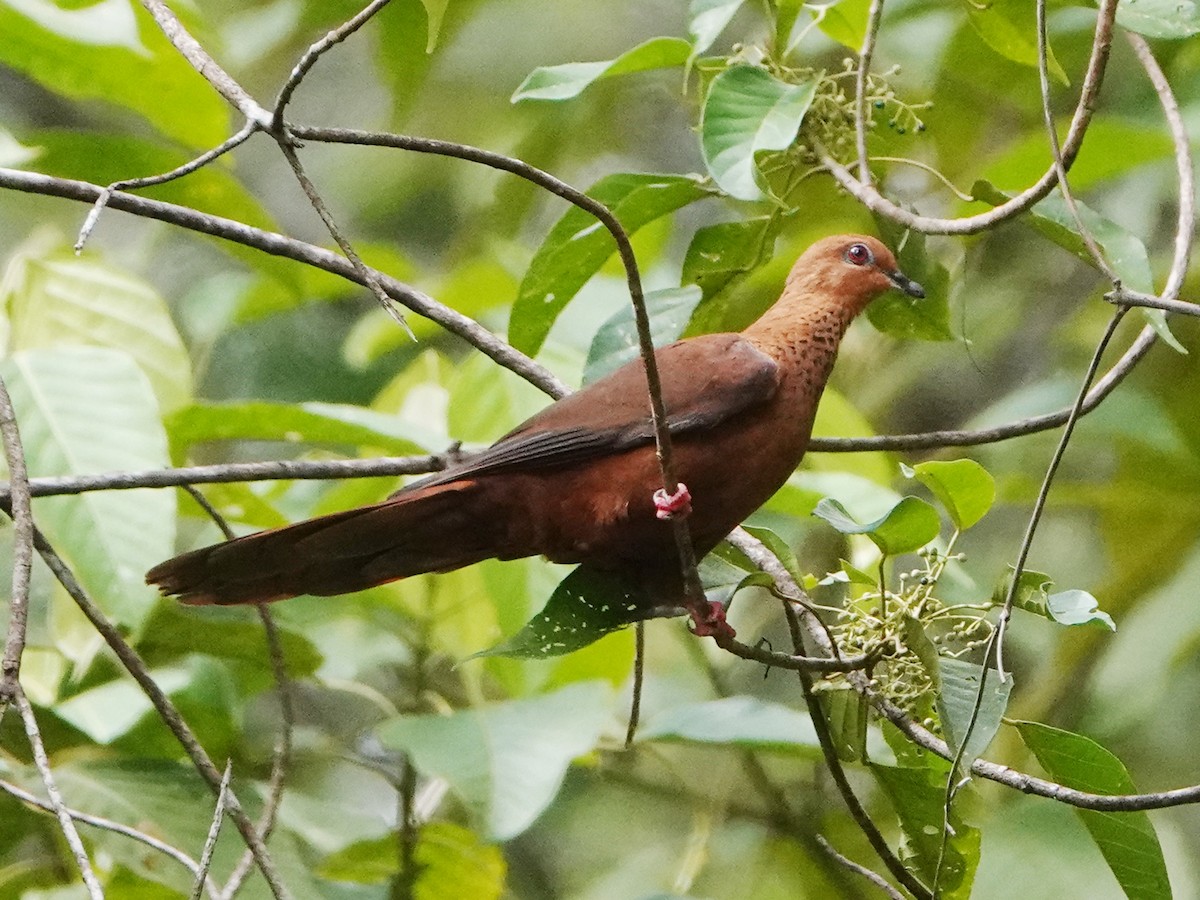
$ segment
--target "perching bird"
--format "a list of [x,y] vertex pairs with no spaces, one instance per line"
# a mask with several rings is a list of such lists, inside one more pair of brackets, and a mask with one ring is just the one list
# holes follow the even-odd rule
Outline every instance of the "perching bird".
[[[490,447],[406,487],[381,503],[327,515],[185,553],[151,569],[146,580],[189,604],[263,603],[304,594],[335,596],[421,573],[445,572],[489,558],[511,559],[541,554],[558,563],[586,563],[639,585],[654,606],[682,605],[683,583],[669,516],[670,498],[654,497],[662,482],[654,444],[644,366],[640,358],[542,410]],[[687,521],[697,557],[702,557],[785,483],[805,453],[820,397],[847,326],[871,300],[893,287],[920,299],[924,290],[899,270],[892,252],[872,236],[842,235],[817,241],[796,261],[778,301],[744,332],[710,334],[678,341],[656,351],[676,473],[691,506]]]

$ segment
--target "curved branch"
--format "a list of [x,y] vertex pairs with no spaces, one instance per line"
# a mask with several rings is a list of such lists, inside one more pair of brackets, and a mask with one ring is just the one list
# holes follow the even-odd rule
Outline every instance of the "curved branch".
[[[1052,164],[1037,182],[1017,196],[987,212],[959,219],[935,218],[912,213],[883,196],[874,186],[862,182],[819,145],[817,149],[820,160],[841,186],[871,211],[913,230],[929,234],[960,235],[975,234],[1007,220],[1025,211],[1050,193],[1057,181],[1056,168]],[[1091,53],[1078,104],[1062,149],[1063,164],[1068,170],[1077,155],[1092,118],[1110,51],[1117,4],[1117,0],[1102,0]]]
[[[265,231],[234,220],[208,214],[186,207],[115,191],[107,203],[109,207],[171,224],[315,267],[365,286],[350,262],[332,251],[273,232]],[[426,294],[383,273],[371,270],[389,296],[413,311],[432,320],[469,343],[493,360],[556,398],[568,392],[567,387],[553,374],[497,337],[474,320],[442,305]],[[0,187],[94,204],[105,188],[90,183],[0,167]]]

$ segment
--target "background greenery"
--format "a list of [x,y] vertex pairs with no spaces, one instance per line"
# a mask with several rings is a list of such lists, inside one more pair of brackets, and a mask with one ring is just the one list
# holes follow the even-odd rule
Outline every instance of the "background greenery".
[[[433,813],[421,833],[418,897],[871,897],[876,889],[838,866],[814,842],[819,833],[855,860],[880,868],[831,785],[794,679],[721,653],[672,620],[649,623],[643,727],[634,750],[621,750],[634,646],[628,630],[552,660],[466,659],[512,634],[542,605],[566,570],[532,559],[422,577],[341,599],[300,598],[277,606],[297,710],[294,757],[271,849],[296,897],[386,897],[396,869],[397,749],[411,753]],[[70,251],[86,206],[0,191],[4,375],[14,396],[33,476],[144,469],[194,462],[430,452],[491,441],[546,401],[538,391],[416,315],[412,342],[362,289],[312,269],[109,210],[79,258]],[[813,18],[800,4],[555,0],[394,0],[369,26],[319,61],[288,111],[290,121],[431,135],[511,154],[582,188],[620,173],[711,174],[705,182],[675,180],[679,205],[647,217],[634,242],[650,290],[698,282],[704,292],[658,296],[661,332],[741,327],[775,296],[794,257],[817,236],[879,226],[824,174],[788,188],[721,168],[699,126],[702,101],[731,60],[785,59],[775,32],[781,17]],[[1118,627],[1068,627],[1018,613],[1006,657],[1017,683],[1006,715],[1084,733],[1118,755],[1141,791],[1196,782],[1200,558],[1200,376],[1192,358],[1160,344],[1115,395],[1078,427],[1029,562],[1062,587],[1091,591]],[[1002,423],[1068,404],[1109,313],[1099,275],[1024,219],[969,239],[929,238],[929,264],[945,319],[852,328],[821,415],[820,433],[850,436]],[[301,156],[344,229],[367,261],[504,334],[575,386],[603,323],[629,305],[622,272],[609,260],[552,321],[537,311],[526,274],[567,206],[524,181],[465,162],[385,150],[310,144]],[[167,170],[222,140],[240,124],[136,4],[0,0],[0,164],[102,184]],[[280,716],[261,630],[253,610],[185,609],[155,598],[141,573],[175,551],[220,537],[194,501],[169,489],[38,499],[34,517],[143,656],[216,760],[231,758],[243,803],[264,790]],[[1024,188],[1049,164],[1033,54],[1033,3],[896,0],[886,7],[875,66],[908,109],[888,102],[871,136],[872,155],[923,159],[964,191],[982,178],[1009,193]],[[198,856],[213,802],[167,730],[45,569],[38,569],[23,674],[68,804],[148,830]],[[1170,257],[1177,190],[1169,140],[1154,93],[1123,40],[1116,41],[1096,120],[1071,175],[1080,198],[1144,251],[1158,287]],[[965,849],[976,897],[1123,896],[1084,822],[1071,809],[983,782],[959,804],[982,850]],[[755,520],[787,538],[806,573],[875,565],[874,545],[808,515],[818,497],[834,496],[863,521],[917,489],[900,471],[926,454],[812,454],[793,483]],[[204,46],[257,98],[272,98],[303,49],[360,8],[339,0],[199,1],[179,11]],[[1049,433],[932,457],[977,459],[996,477],[997,505],[957,546],[968,555],[941,583],[945,596],[960,603],[988,598],[1012,561],[1056,436]],[[263,138],[189,177],[144,193],[326,245],[329,239],[270,141]],[[82,892],[53,819],[0,794],[0,896],[72,897]],[[238,529],[255,529],[384,497],[396,479],[206,486],[204,493]],[[1123,21],[1149,35],[1193,129],[1200,129],[1200,54],[1194,4],[1129,5]],[[112,896],[186,896],[186,872],[128,839],[91,829],[85,835]],[[865,30],[866,2],[840,0],[786,58],[792,69],[838,72]],[[1094,8],[1051,4],[1055,112],[1068,117],[1091,45]],[[930,784],[906,792],[895,776],[857,765],[851,778],[892,843],[912,845]],[[1151,813],[1176,896],[1196,895],[1200,817],[1189,807]],[[932,215],[979,212],[918,168],[882,164],[887,193]],[[17,715],[0,721],[0,778],[39,790]],[[788,644],[768,597],[746,594],[733,612],[740,636]],[[1038,772],[1027,729],[1002,728],[987,757]],[[688,252],[698,231],[726,222],[728,231],[705,231],[735,262],[704,272]],[[655,37],[666,37],[627,66],[528,75],[539,67],[614,59]],[[232,830],[221,837],[215,871],[224,877],[241,847]],[[1200,332],[1193,320],[1171,322],[1178,342],[1194,352]],[[732,13],[710,37],[697,12]],[[897,762],[871,725],[872,758]],[[1116,342],[1126,346],[1143,320],[1131,313]],[[1130,896],[1166,896],[1161,886],[1125,887]],[[267,894],[256,875],[243,895]]]

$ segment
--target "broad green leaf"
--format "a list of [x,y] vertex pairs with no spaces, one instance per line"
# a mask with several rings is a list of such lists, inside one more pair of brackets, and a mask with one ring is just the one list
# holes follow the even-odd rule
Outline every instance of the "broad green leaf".
[[749,561],[743,559],[738,551],[729,544],[722,544],[713,552],[700,561],[698,572],[707,599],[727,607],[738,592],[745,588],[755,586],[768,587],[774,584],[770,576],[752,567]]
[[0,284],[0,307],[7,312],[9,327],[7,352],[76,345],[104,347],[125,352],[145,374],[164,412],[180,407],[191,398],[191,363],[163,298],[148,284],[91,257],[79,258],[66,251],[38,252],[17,252]]
[[[1019,64],[1036,67],[1038,63],[1035,10],[1034,4],[1025,0],[994,0],[986,5],[979,5],[969,2],[965,4],[970,23],[986,44],[1002,56]],[[1048,72],[1064,85],[1069,84],[1069,79],[1054,55],[1052,48],[1048,48]]]
[[[269,654],[263,627],[257,616],[244,609],[187,607],[176,603],[166,603],[159,606],[147,624],[145,637],[138,645],[139,652],[150,666],[166,666],[192,654],[203,654],[244,664],[244,671],[257,672],[262,678],[261,690],[267,688],[273,676],[262,664]],[[321,665],[322,655],[305,634],[280,623],[278,630],[287,671],[292,678],[300,678],[313,674]]]
[[755,159],[756,152],[787,149],[795,139],[817,89],[817,79],[810,78],[798,84],[790,84],[779,80],[762,68],[745,64],[732,66],[713,79],[704,102],[701,125],[701,147],[707,169],[718,185],[729,195],[744,200],[764,199]]
[[926,486],[944,506],[958,529],[965,530],[973,526],[987,513],[995,499],[995,482],[990,473],[975,461],[968,458],[950,461],[927,461],[916,465],[906,472]]
[[[1080,218],[1126,287],[1146,293],[1154,293],[1153,279],[1147,252],[1143,243],[1119,225],[1100,215],[1076,199]],[[1096,265],[1078,231],[1078,227],[1060,195],[1054,194],[1037,203],[1022,219],[1040,233],[1090,265]],[[1143,308],[1141,312],[1162,339],[1180,353],[1188,353],[1170,331],[1163,311]],[[1010,198],[986,181],[979,181],[972,187],[972,196],[996,206]]]
[[1097,599],[1087,591],[1071,589],[1049,595],[1046,600],[1048,612],[1055,621],[1065,625],[1075,625],[1096,623],[1106,627],[1111,631],[1116,631],[1115,623],[1109,614],[1100,609]]
[[[15,406],[31,476],[78,475],[113,471],[163,468],[169,465],[166,441],[153,392],[145,376],[129,356],[110,349],[87,347],[63,347],[24,351],[5,360],[1,367]],[[176,502],[174,491],[149,489],[48,497],[37,501],[36,518],[50,540],[65,557],[97,604],[121,625],[137,632],[155,603],[156,592],[143,583],[143,572],[172,553]]]
[[775,239],[782,221],[770,215],[738,221],[726,222],[701,228],[695,233],[686,253],[682,269],[681,282],[699,284],[705,299],[711,298],[727,287],[732,281],[756,269],[771,256]]
[[395,418],[363,408],[345,405],[314,403],[295,405],[264,402],[243,403],[199,403],[184,407],[169,417],[166,423],[174,456],[180,456],[192,445],[205,442],[237,440],[272,440],[299,444],[308,443],[329,446],[372,447],[387,453],[401,455],[425,453],[440,449],[426,442],[426,436],[418,433],[416,428]]
[[661,37],[650,39],[612,60],[539,67],[529,74],[511,97],[511,102],[534,99],[541,100],[562,100],[575,97],[595,81],[615,76],[654,69],[682,66],[688,59],[692,48],[688,42],[678,38]]
[[[1145,812],[1106,812],[1078,809],[1078,813],[1127,896],[1141,900],[1166,900],[1173,895],[1161,848],[1149,815]],[[1015,725],[1024,741],[1053,780],[1067,787],[1092,793],[1108,795],[1137,793],[1136,789],[1121,761],[1098,743],[1084,736],[1030,721],[1015,721]]]
[[870,0],[835,0],[835,2],[819,7],[824,13],[820,18],[819,27],[826,35],[854,52],[858,52],[861,48],[865,37],[869,15]]
[[[1086,139],[1070,170],[1070,184],[1076,192],[1085,191],[1154,161],[1170,158],[1172,151],[1172,141],[1166,133],[1147,129],[1143,123],[1118,119],[1098,113],[1088,129]],[[1040,178],[1052,161],[1044,129],[1039,129],[1014,142],[984,168],[982,178],[1005,189],[1017,189]]]
[[743,4],[745,0],[691,0],[688,11],[689,21],[688,31],[692,39],[692,55],[697,56],[705,52],[716,40]]
[[[600,378],[639,356],[640,350],[632,304],[625,304],[619,311],[602,324],[593,338],[585,365],[583,379],[585,384]],[[701,298],[701,290],[692,284],[681,288],[668,289],[647,293],[645,299],[653,343],[659,348],[677,339],[683,332]]]
[[[914,767],[896,767],[871,764],[871,771],[887,794],[898,816],[904,836],[902,859],[926,885],[932,885],[942,847],[944,815],[944,785],[934,770]],[[979,830],[962,821],[956,809],[952,808],[949,822],[952,832],[946,843],[946,851],[940,871],[938,896],[951,900],[968,900],[979,861],[981,837]]]
[[925,298],[916,299],[898,290],[890,290],[873,301],[867,309],[868,320],[880,331],[900,338],[942,341],[954,339],[949,324],[949,273],[947,268],[927,253],[925,235],[906,231],[884,216],[876,216],[875,221],[880,234],[889,245],[894,248],[900,269],[924,288]]
[[473,655],[479,657],[498,655],[534,659],[541,659],[563,655],[587,646],[605,635],[645,618],[650,604],[643,592],[612,573],[581,565],[568,575],[557,587],[544,608],[515,635],[498,645]]
[[48,0],[6,0],[0,4],[0,35],[10,36],[0,42],[0,62],[19,71],[50,90],[69,99],[116,104],[137,112],[165,135],[194,148],[218,145],[226,136],[230,116],[224,101],[169,43],[148,16],[134,16],[129,0],[109,0],[84,8],[64,9]]
[[1200,33],[1200,13],[1194,0],[1121,0],[1117,9],[1117,23],[1122,27],[1151,38],[1186,38]]
[[[948,743],[956,753],[966,738],[966,749],[963,755],[962,765],[966,771],[977,757],[983,753],[999,728],[1013,684],[1011,675],[1001,682],[998,672],[963,660],[939,657],[940,684],[937,705],[943,731]],[[973,726],[969,728],[980,689],[981,679],[985,682],[982,700]]]
[[727,745],[754,750],[813,753],[820,746],[809,715],[780,704],[748,696],[735,696],[716,700],[676,705],[654,716],[639,729],[637,737],[640,742],[653,741]]
[[[519,289],[509,326],[509,340],[522,352],[534,354],[540,349],[556,318],[566,305],[615,251],[616,245],[610,233],[591,215],[573,206],[553,227],[534,256]],[[632,234],[648,223],[709,195],[710,190],[694,178],[672,175],[616,174],[604,177],[589,189],[588,194],[611,209],[628,234]]]
[[427,776],[444,778],[475,815],[490,840],[511,840],[530,826],[554,798],[572,760],[592,750],[611,718],[612,690],[605,682],[575,683],[552,694],[458,711],[446,716],[429,715],[392,718],[377,727],[378,736],[384,747],[408,753],[416,767]]
[[876,544],[884,555],[890,556],[914,551],[927,544],[937,536],[940,524],[936,510],[925,501],[910,496],[903,498],[882,517],[870,523],[859,524],[838,501],[826,498],[818,504],[813,514],[823,519],[840,532],[846,534],[865,534]]
[[941,670],[941,658],[933,641],[929,636],[920,620],[908,614],[903,621],[903,630],[904,644],[920,661],[932,681],[935,691],[940,690]]
[[[457,897],[496,900],[503,894],[506,869],[505,859],[500,848],[483,842],[472,832],[456,824],[438,821],[422,825],[419,831],[415,857],[419,872],[414,897],[418,900],[440,900]],[[381,884],[396,875],[400,867],[395,835],[357,842],[327,857],[318,868],[318,874],[327,879],[358,884]]]
[[[116,679],[77,694],[55,706],[55,714],[81,731],[98,744],[107,745],[126,733],[154,708],[142,689],[130,679]],[[194,672],[185,666],[153,670],[150,675],[161,690],[169,696],[181,690],[191,683]]]

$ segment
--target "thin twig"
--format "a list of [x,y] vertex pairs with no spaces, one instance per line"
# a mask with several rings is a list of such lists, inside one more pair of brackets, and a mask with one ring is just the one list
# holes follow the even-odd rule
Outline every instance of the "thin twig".
[[1173,141],[1179,186],[1177,221],[1172,265],[1162,292],[1162,299],[1177,300],[1187,274],[1196,227],[1195,176],[1188,130],[1170,84],[1144,38],[1130,30],[1126,35],[1133,50],[1157,94]]
[[284,112],[295,91],[322,54],[354,33],[391,0],[373,0],[363,10],[310,46],[293,69],[279,93],[274,106],[272,128],[275,133],[281,133],[284,127]]
[[227,760],[216,802],[210,828],[206,838],[192,890],[189,900],[199,900],[205,883],[209,876],[214,853],[224,817],[226,800],[232,775],[232,760]]
[[114,182],[106,186],[85,218],[73,248],[77,254],[82,252],[85,244],[114,191],[136,190],[168,182],[185,176],[199,169],[243,143],[260,128],[254,121],[248,121],[241,130],[216,147],[209,150],[188,162],[165,173],[151,176]]
[[279,135],[277,139],[278,146],[289,164],[299,184],[328,231],[354,269],[360,281],[367,286],[385,312],[405,330],[410,338],[416,340],[415,335],[405,319],[399,312],[383,287],[374,270],[366,265],[338,225],[301,163],[290,135]]
[[1084,244],[1097,267],[1116,288],[1120,288],[1121,280],[1109,263],[1100,247],[1084,222],[1070,187],[1051,103],[1049,69],[1049,49],[1046,18],[1047,0],[1036,0],[1037,65],[1044,123],[1052,154],[1052,163],[1057,176],[1059,189],[1069,213]]
[[[75,821],[137,841],[169,857],[188,869],[189,873],[194,876],[199,870],[199,863],[184,852],[152,835],[115,821],[67,807],[66,811]],[[36,796],[13,784],[0,779],[0,789],[21,801],[51,814],[56,813],[53,804]],[[214,899],[217,895],[216,884],[210,879],[205,880],[208,893]]]
[[[196,769],[215,795],[220,791],[221,775],[174,705],[151,676],[145,663],[91,599],[71,570],[36,527],[34,533],[34,546],[50,570],[115,654],[148,698],[158,715],[186,752]],[[268,851],[234,793],[230,792],[227,799],[227,810],[247,845],[254,853],[256,861],[276,900],[292,897],[279,875]]]
[[866,143],[866,92],[875,44],[883,12],[883,0],[870,0],[866,27],[860,51],[855,81],[855,127],[859,182],[868,187],[873,186]]
[[[933,895],[903,864],[893,852],[885,839],[853,791],[840,760],[822,708],[813,691],[811,676],[807,671],[797,670],[804,698],[829,772],[853,819],[888,870],[917,900],[932,900]],[[796,654],[805,652],[800,616],[791,604],[782,604]]]
[[12,688],[13,700],[22,718],[34,761],[54,812],[59,822],[60,829],[71,850],[89,894],[95,900],[103,900],[104,895],[70,813],[57,787],[32,706],[18,681]]
[[28,472],[15,410],[4,381],[0,377],[0,436],[10,476],[9,500],[14,524],[14,536],[11,591],[9,605],[9,620],[3,654],[0,664],[0,714],[17,691],[21,663],[26,641],[29,597],[33,552],[33,522]]
[[815,839],[824,851],[839,864],[865,878],[882,891],[892,900],[905,900],[904,895],[877,873],[839,853],[822,835],[817,834]]
[[[176,225],[316,267],[356,283],[363,284],[357,271],[347,259],[326,249],[238,222],[185,207],[115,191],[109,201],[108,207]],[[554,397],[564,396],[568,389],[556,376],[503,341],[473,320],[438,303],[426,294],[391,277],[373,270],[373,274],[389,296],[462,338],[500,365],[510,370]],[[0,167],[0,187],[93,203],[104,189],[93,184]]]
[[270,129],[272,122],[270,113],[256,102],[207,52],[186,29],[172,11],[160,0],[141,0],[143,6],[153,17],[163,32],[179,52],[206,81],[228,102],[240,111],[246,119],[254,122],[263,129]]
[[642,620],[635,623],[635,653],[631,694],[631,704],[625,739],[625,748],[630,748],[633,744],[640,718],[640,712],[645,670],[645,624]]
[[410,758],[406,754],[402,760],[398,795],[399,799],[398,845],[399,869],[391,884],[391,900],[413,900],[420,874],[417,856],[420,834],[419,825],[415,812],[415,807],[418,773]]
[[1131,306],[1151,308],[1200,318],[1200,305],[1188,301],[1172,300],[1121,287],[1104,294],[1104,300],[1119,306]]

